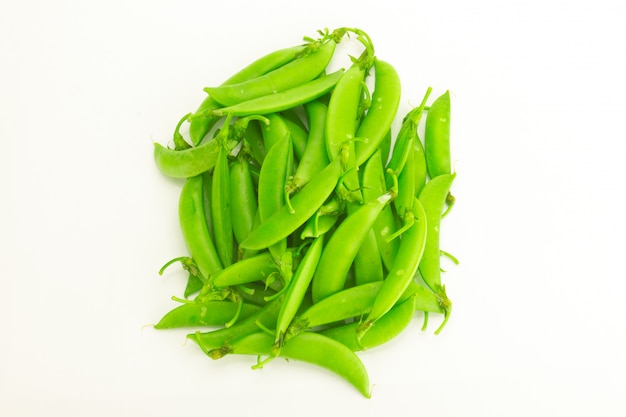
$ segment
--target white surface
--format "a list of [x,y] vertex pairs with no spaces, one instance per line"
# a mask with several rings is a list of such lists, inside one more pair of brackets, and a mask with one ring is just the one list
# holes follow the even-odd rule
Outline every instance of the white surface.
[[[624,10],[619,1],[352,1],[122,1],[4,1],[0,6],[0,193],[0,321],[0,416],[65,415],[119,416],[224,415],[384,415],[391,410],[429,416],[625,415],[625,282],[622,263],[626,232],[622,204],[626,104]],[[453,95],[453,154],[458,174],[454,189],[459,202],[444,224],[443,246],[462,260],[445,277],[455,310],[443,334],[421,333],[419,320],[395,342],[362,355],[374,387],[372,400],[365,400],[350,386],[333,375],[302,364],[276,361],[260,371],[251,371],[249,357],[209,361],[192,345],[183,346],[185,332],[159,332],[141,326],[153,323],[174,304],[168,298],[182,291],[184,274],[173,272],[159,278],[157,271],[166,260],[184,253],[176,216],[179,182],[163,178],[152,161],[152,141],[167,142],[178,119],[201,101],[204,86],[218,83],[262,53],[294,44],[323,27],[358,26],[371,34],[379,56],[395,65],[404,83],[403,109],[418,103],[429,84],[437,94],[449,88]]]

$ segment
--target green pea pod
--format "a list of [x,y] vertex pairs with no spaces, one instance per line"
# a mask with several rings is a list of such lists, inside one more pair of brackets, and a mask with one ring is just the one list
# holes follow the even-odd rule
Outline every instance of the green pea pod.
[[317,100],[306,104],[305,108],[309,122],[309,135],[304,152],[300,158],[291,186],[295,190],[302,188],[311,178],[322,170],[327,166],[329,162],[326,150],[325,131],[325,124],[327,109],[326,105]]
[[333,294],[315,303],[295,319],[288,331],[288,337],[291,337],[303,331],[326,325],[347,319],[364,316],[371,310],[372,304],[384,281],[377,281],[356,286],[349,287]]
[[[305,45],[299,45],[274,51],[256,60],[232,76],[221,85],[235,84],[251,80],[263,75],[294,60],[297,56],[303,52],[306,47]],[[199,145],[202,140],[219,118],[211,115],[211,111],[222,107],[213,97],[207,96],[194,114],[199,116],[190,120],[189,133],[192,140],[195,146]]]
[[[356,354],[344,345],[328,337],[315,333],[304,333],[292,339],[281,349],[279,356],[290,360],[302,361],[322,367],[338,375],[350,383],[363,395],[367,398],[371,397],[369,378],[364,365]],[[243,354],[259,356],[273,356],[273,337],[263,332],[258,332],[232,342],[228,347],[228,353],[235,354]]]
[[282,347],[286,330],[299,310],[317,266],[322,253],[323,245],[323,238],[317,238],[312,243],[299,265],[287,289],[284,301],[279,312],[275,331],[276,335],[275,343],[280,347]]
[[357,64],[353,64],[343,75],[337,83],[329,101],[325,129],[327,153],[330,160],[342,158],[346,172],[338,189],[338,194],[347,201],[355,203],[361,203],[363,198],[359,181],[357,168],[355,147],[355,137],[360,104],[365,78],[366,70]]
[[155,142],[153,155],[157,166],[162,173],[170,177],[177,178],[186,178],[196,176],[214,168],[221,146],[214,141],[210,141],[199,146],[183,150],[175,150],[167,148]]
[[269,122],[269,123],[261,127],[263,138],[263,142],[265,150],[268,151],[277,143],[287,137],[291,137],[291,133],[287,125],[281,116],[276,113],[272,113],[265,116]]
[[205,216],[204,209],[203,183],[205,179],[201,174],[187,179],[180,194],[179,205],[179,219],[184,239],[192,258],[197,266],[202,276],[205,280],[223,268],[214,243],[210,235]]
[[379,281],[384,278],[384,274],[382,260],[375,233],[373,229],[370,229],[362,243],[354,259],[354,267],[355,281],[356,285],[359,285],[375,281]]
[[[262,165],[259,177],[258,194],[258,208],[260,216],[261,225],[251,232],[249,236],[240,243],[240,247],[245,249],[256,250],[260,248],[245,247],[245,244],[257,234],[267,220],[280,211],[285,206],[285,186],[292,171],[293,155],[291,137],[287,134],[274,145],[270,147],[267,153],[264,164]],[[288,233],[281,238],[266,247],[271,247],[270,250],[277,261],[286,250]]]
[[415,199],[413,208],[415,220],[411,227],[403,234],[394,265],[383,282],[365,322],[360,325],[357,337],[360,339],[371,326],[391,309],[405,292],[416,273],[426,245],[427,229],[427,220],[424,208],[419,200]]
[[211,206],[211,210],[213,218],[213,228],[217,252],[220,258],[221,264],[225,267],[233,263],[234,259],[233,234],[233,230],[231,209],[230,186],[228,159],[228,152],[226,148],[222,147],[214,170],[213,177]]
[[297,123],[294,122],[290,119],[281,115],[280,115],[287,127],[290,133],[293,143],[294,153],[297,159],[301,160],[307,145],[309,133],[302,127]]
[[248,125],[243,137],[245,142],[248,146],[254,160],[259,166],[263,163],[266,153],[262,131],[259,121],[252,120]]
[[156,329],[167,329],[193,327],[214,326],[222,326],[233,318],[237,314],[239,314],[239,319],[244,319],[254,313],[259,311],[261,307],[244,303],[240,313],[238,304],[231,301],[226,301],[212,300],[210,301],[185,303],[173,309],[163,316],[161,320],[153,327]]
[[426,119],[424,140],[425,144],[425,154],[428,171],[430,178],[434,178],[441,175],[451,174],[450,139],[450,98],[449,91],[447,91],[432,103]]
[[[312,101],[328,93],[334,88],[344,71],[345,70],[341,69],[327,75],[323,74],[317,78],[305,83],[289,89],[279,92],[274,92],[229,106],[213,110],[209,113],[215,117],[219,117],[231,114],[235,116],[262,115],[284,111]],[[191,120],[198,116],[192,116]]]
[[187,335],[187,338],[195,342],[205,354],[211,353],[211,357],[218,357],[217,352],[211,352],[222,347],[230,340],[234,340],[259,331],[259,325],[263,327],[272,327],[275,325],[278,313],[283,300],[285,296],[280,296],[270,301],[258,311],[229,327],[219,329],[207,332],[202,332],[198,331]]
[[[387,271],[392,268],[398,249],[400,243],[398,239],[388,239],[396,233],[397,228],[394,214],[390,205],[387,205],[382,211],[372,227],[376,240],[382,261]],[[372,155],[362,168],[363,193],[365,202],[371,201],[386,192],[385,179],[380,149]]]
[[231,163],[229,179],[230,179],[231,215],[234,234],[237,242],[241,242],[248,236],[252,229],[254,224],[254,220],[258,210],[257,198],[249,167],[249,163],[243,158],[240,157]]
[[419,270],[422,277],[427,286],[436,294],[441,298],[445,313],[444,321],[436,333],[438,333],[446,324],[451,312],[451,303],[447,296],[445,289],[441,282],[441,272],[440,227],[442,215],[450,189],[456,175],[456,173],[439,175],[427,182],[420,194],[419,200],[424,206],[428,227],[426,246],[424,253],[419,265]]
[[241,260],[227,267],[220,271],[211,279],[211,283],[214,287],[219,288],[233,286],[263,280],[268,277],[271,273],[278,271],[277,265],[273,260],[271,254],[267,252],[263,252],[252,257]]
[[401,95],[401,87],[399,75],[393,66],[387,62],[382,60],[376,59],[374,63],[375,75],[375,84],[370,107],[359,128],[356,133],[356,137],[360,139],[356,144],[356,164],[360,166],[367,161],[372,154],[378,149],[385,136],[390,130],[398,109]]
[[379,149],[381,152],[381,159],[383,163],[384,167],[386,165],[389,158],[390,152],[391,154],[392,138],[393,140],[391,130],[389,130],[381,142]]
[[285,205],[272,215],[264,220],[259,227],[252,231],[250,235],[239,246],[245,249],[258,250],[267,248],[286,238],[307,221],[324,203],[336,186],[342,172],[340,160],[334,160],[326,168],[313,178],[310,182],[291,198],[291,208]]
[[311,52],[301,58],[298,58],[263,75],[248,81],[216,87],[208,87],[204,90],[218,102],[225,106],[230,106],[256,98],[288,90],[312,80],[322,73],[327,66],[335,50],[336,44],[332,39],[327,39],[321,46],[310,45]]
[[396,305],[386,314],[377,321],[365,335],[359,341],[357,338],[357,329],[360,323],[356,322],[324,330],[320,333],[341,343],[353,351],[362,351],[376,347],[386,343],[398,336],[410,323],[414,315],[414,302],[413,297]]
[[416,197],[418,196],[425,185],[427,181],[427,171],[425,155],[423,145],[421,140],[418,135],[416,139],[413,143],[414,147],[413,150],[413,167],[415,188],[414,192]]
[[312,283],[312,293],[313,301],[317,302],[343,289],[345,285],[347,274],[362,244],[382,210],[392,200],[392,195],[387,193],[351,211],[330,238],[322,255]]
[[414,157],[415,153],[413,146],[409,151],[406,163],[403,170],[398,176],[398,194],[393,202],[396,212],[400,219],[406,221],[407,214],[410,213],[412,218],[412,208],[415,197],[415,171]]

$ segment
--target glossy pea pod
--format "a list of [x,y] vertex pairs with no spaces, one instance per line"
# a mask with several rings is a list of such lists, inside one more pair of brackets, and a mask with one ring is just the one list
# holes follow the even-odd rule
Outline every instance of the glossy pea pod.
[[260,307],[252,304],[244,304],[241,310],[239,305],[231,301],[213,300],[199,302],[189,302],[176,307],[163,316],[159,322],[153,327],[156,329],[166,329],[211,326],[222,326],[230,321],[238,313],[240,319],[244,319],[257,312],[260,311]]
[[422,204],[424,208],[428,226],[427,233],[427,238],[423,257],[419,264],[419,271],[421,276],[428,287],[436,294],[441,297],[445,313],[444,321],[436,333],[439,333],[446,324],[451,312],[452,305],[441,282],[441,270],[440,227],[442,215],[450,189],[457,174],[446,174],[437,176],[426,183],[419,196],[419,200]]
[[258,194],[258,208],[260,217],[261,225],[252,231],[247,238],[240,243],[240,247],[247,249],[256,250],[268,248],[277,261],[285,253],[287,245],[287,234],[264,248],[254,248],[245,246],[246,242],[253,238],[268,220],[277,213],[285,206],[285,187],[288,177],[291,175],[293,163],[293,154],[291,138],[288,133],[268,150],[264,164],[262,165],[259,177]]
[[284,299],[279,312],[275,332],[275,344],[279,350],[283,347],[285,334],[288,328],[301,306],[320,259],[322,253],[324,242],[324,238],[317,238],[312,243],[305,254],[287,288]]
[[371,310],[364,322],[359,327],[357,337],[360,339],[371,326],[391,309],[405,292],[409,286],[417,272],[426,245],[427,231],[427,218],[423,207],[419,200],[415,199],[413,207],[415,221],[402,235],[401,241],[393,267],[388,273],[380,290],[376,297]]
[[287,343],[289,338],[300,333],[317,327],[326,325],[344,320],[363,316],[369,312],[376,297],[382,286],[383,281],[378,281],[356,286],[348,287],[329,296],[315,303],[296,318],[290,327],[287,333]]
[[230,193],[231,189],[228,156],[228,150],[223,146],[219,154],[213,174],[211,209],[213,224],[213,230],[216,247],[222,266],[226,267],[232,264],[234,260],[233,228]]
[[332,162],[297,193],[291,199],[291,207],[284,205],[276,212],[262,222],[239,246],[245,249],[258,250],[268,248],[286,238],[294,232],[316,213],[332,193],[336,186],[342,173],[342,166],[338,159]]
[[313,301],[317,302],[343,289],[345,285],[348,272],[362,244],[379,215],[392,199],[392,194],[386,193],[377,198],[354,209],[338,227],[329,240],[320,261],[312,282],[312,293]]
[[[240,156],[231,163],[229,178],[230,182],[231,214],[233,230],[235,238],[238,243],[243,241],[249,234],[254,226],[258,210],[258,201],[248,162],[245,158]],[[244,252],[240,248],[238,258],[239,260],[244,256]],[[251,252],[246,255],[249,256],[254,253]]]
[[426,119],[424,141],[426,163],[429,175],[431,179],[441,175],[451,174],[450,139],[450,95],[448,90],[443,95],[439,96],[431,105]]
[[193,260],[197,266],[202,279],[205,280],[223,268],[216,247],[208,229],[204,208],[204,182],[207,178],[201,174],[193,177],[188,178],[182,188],[179,201],[179,219],[181,228],[185,242]]
[[278,268],[269,252],[264,252],[254,256],[241,260],[226,267],[214,275],[210,282],[215,288],[227,287],[255,282],[265,280],[271,274],[278,271]]
[[292,190],[297,191],[309,182],[312,178],[329,164],[328,156],[326,151],[325,132],[325,125],[327,110],[327,106],[319,101],[315,100],[305,105],[306,112],[309,123],[309,131],[308,138],[304,152],[301,156],[290,186]]
[[207,332],[197,331],[187,335],[187,339],[194,341],[204,353],[214,358],[219,357],[219,350],[225,347],[228,342],[259,331],[261,327],[268,328],[274,328],[276,321],[284,296],[279,296],[266,304],[258,311],[231,326]]
[[[249,64],[225,81],[222,85],[236,84],[257,78],[286,64],[297,58],[305,49],[307,45],[298,45],[273,51]],[[215,110],[223,106],[215,100],[209,94],[194,113],[199,116],[190,119],[189,134],[192,141],[195,146],[199,145],[203,139],[219,118],[212,115],[211,111]]]
[[[263,115],[285,111],[314,100],[325,95],[333,89],[345,70],[341,69],[329,74],[323,74],[319,77],[306,83],[297,86],[281,92],[268,94],[232,105],[213,110],[209,113],[215,117],[220,117],[229,114],[236,116],[245,116],[257,114]],[[192,121],[196,116],[192,116]]]
[[390,130],[398,109],[401,95],[401,85],[399,75],[393,66],[389,63],[380,59],[376,59],[374,63],[375,79],[374,89],[371,100],[371,104],[356,133],[356,137],[360,139],[355,143],[356,163],[359,166],[366,162],[374,152],[378,149]]
[[[374,223],[372,228],[383,264],[387,270],[391,269],[398,251],[399,243],[399,239],[389,239],[397,232],[397,227],[395,217],[391,206],[387,205],[382,211]],[[384,168],[380,150],[377,150],[362,167],[362,173],[363,193],[365,202],[370,201],[376,198],[386,191]]]
[[[291,360],[302,361],[322,367],[338,375],[350,383],[363,395],[367,398],[371,397],[369,378],[365,366],[357,355],[351,350],[339,342],[325,336],[315,333],[303,333],[291,339],[279,352],[279,356]],[[242,354],[273,357],[273,340],[272,336],[262,332],[257,332],[231,342],[225,349],[230,354]],[[252,368],[261,368],[260,363]]]
[[389,342],[400,334],[409,324],[413,318],[415,313],[414,302],[414,296],[396,305],[370,328],[359,341],[357,337],[357,330],[360,323],[356,322],[324,330],[320,333],[341,343],[353,351],[361,351],[373,348]]
[[327,66],[335,50],[336,42],[332,39],[324,39],[308,45],[302,56],[263,75],[248,81],[216,87],[208,87],[203,89],[218,102],[225,106],[230,106],[260,97],[281,92],[306,83],[318,77]]
[[356,163],[355,138],[359,113],[359,107],[365,82],[366,69],[355,62],[343,75],[335,87],[329,101],[325,129],[326,145],[329,161],[341,157],[343,161],[346,172],[342,179],[337,190],[339,196],[349,202],[359,203],[363,201]]

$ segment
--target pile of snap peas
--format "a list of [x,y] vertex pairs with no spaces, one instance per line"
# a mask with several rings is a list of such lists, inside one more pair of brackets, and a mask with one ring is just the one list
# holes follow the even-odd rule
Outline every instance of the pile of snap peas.
[[[449,320],[452,305],[442,281],[441,256],[457,259],[440,249],[440,223],[455,203],[450,189],[457,173],[452,171],[450,153],[450,96],[448,90],[429,104],[430,87],[418,106],[399,116],[401,89],[399,74],[389,62],[377,58],[371,37],[357,27],[319,31],[315,38],[304,37],[304,42],[262,56],[219,85],[205,88],[206,99],[177,123],[170,148],[154,142],[154,158],[159,169],[166,176],[183,179],[178,208],[180,227],[189,253],[166,263],[159,273],[176,263],[189,273],[183,297],[172,297],[181,304],[170,311],[155,325],[155,329],[192,328],[188,337],[212,360],[235,354],[256,356],[256,369],[279,357],[309,362],[335,372],[369,398],[371,393],[368,373],[357,353],[388,342],[404,330],[419,311],[425,331],[430,313],[442,316],[437,335]],[[362,53],[350,58],[346,67],[329,73],[330,61],[338,54],[337,44],[355,40]],[[392,132],[393,121],[401,115],[398,132]]]

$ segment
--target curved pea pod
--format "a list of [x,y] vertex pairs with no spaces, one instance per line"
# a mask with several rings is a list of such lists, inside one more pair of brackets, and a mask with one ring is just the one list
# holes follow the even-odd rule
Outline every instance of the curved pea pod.
[[203,183],[206,178],[202,175],[198,175],[187,179],[181,191],[179,202],[179,219],[184,239],[191,256],[198,268],[202,277],[207,279],[218,271],[222,269],[222,265],[208,227],[204,210],[204,190]]
[[197,331],[187,335],[187,339],[194,341],[204,353],[214,358],[219,357],[219,352],[214,351],[223,347],[228,342],[259,331],[261,327],[268,328],[274,328],[278,313],[284,297],[282,295],[270,301],[258,311],[229,327],[206,332]]
[[339,326],[321,331],[319,333],[336,340],[355,352],[370,349],[386,343],[398,336],[410,323],[414,315],[415,310],[413,297],[412,297],[396,305],[386,314],[377,321],[361,339],[357,339],[357,329],[360,323],[356,322]]
[[355,146],[355,137],[363,88],[365,80],[366,70],[357,64],[353,64],[343,75],[335,87],[329,101],[325,129],[327,151],[329,160],[340,158],[343,162],[346,173],[339,185],[337,191],[341,198],[353,203],[361,203],[363,199],[357,168]]
[[287,90],[276,93],[272,93],[238,103],[233,105],[212,110],[211,113],[214,117],[220,117],[229,114],[236,116],[261,115],[265,115],[284,111],[312,101],[326,94],[332,90],[343,73],[343,68],[327,75],[323,74],[319,77],[310,81]]
[[[222,85],[236,84],[254,79],[294,60],[307,47],[304,45],[298,45],[273,51],[254,61],[242,69],[225,81]],[[189,133],[193,143],[197,146],[210,130],[215,123],[220,118],[211,115],[211,111],[223,106],[212,97],[208,95],[197,109],[195,114],[200,116],[190,120]]]
[[326,105],[317,100],[306,104],[305,108],[309,122],[309,131],[308,140],[305,148],[295,172],[292,184],[293,189],[298,190],[308,183],[310,179],[326,167],[329,162],[328,156],[326,151],[325,130],[325,124],[327,109]]
[[293,150],[290,136],[287,134],[269,149],[259,175],[258,196],[258,207],[261,224],[250,233],[247,238],[240,242],[240,247],[244,249],[255,250],[269,248],[273,255],[277,260],[286,251],[287,243],[286,237],[290,234],[285,234],[282,238],[263,248],[246,247],[246,242],[253,238],[268,220],[276,214],[281,212],[283,207],[287,207],[285,203],[285,186],[287,182],[287,178],[291,175],[293,163]]
[[216,274],[211,280],[212,285],[218,288],[250,283],[253,282],[263,280],[269,276],[273,272],[279,271],[277,266],[269,252],[264,252],[252,257],[241,260],[225,268]]
[[331,295],[315,303],[297,317],[289,328],[287,334],[287,340],[292,337],[304,331],[343,320],[363,316],[369,312],[376,297],[384,281],[377,281],[347,288]]
[[153,327],[156,329],[167,329],[193,327],[214,326],[222,326],[233,318],[237,314],[239,314],[239,319],[244,319],[260,310],[259,306],[244,303],[242,308],[236,303],[230,301],[212,300],[210,301],[185,303],[173,309],[163,316],[161,320]]
[[308,139],[309,134],[306,129],[299,124],[286,117],[281,114],[280,116],[283,120],[289,131],[292,139],[295,157],[299,160],[301,159],[303,155],[307,145]]
[[177,178],[186,178],[195,176],[203,173],[213,168],[217,160],[221,145],[214,141],[210,141],[196,147],[182,150],[175,150],[167,148],[156,142],[154,144],[154,150],[153,155],[157,166],[162,173],[170,177]]
[[424,142],[425,144],[425,154],[427,167],[430,178],[434,178],[441,175],[451,174],[450,139],[450,98],[449,91],[447,91],[435,100],[432,104],[426,118]]
[[358,338],[360,339],[371,326],[388,312],[396,303],[404,293],[412,281],[416,273],[426,245],[427,229],[427,218],[423,206],[419,200],[415,199],[413,208],[415,221],[403,234],[396,258],[393,267],[389,272],[382,285],[379,292],[365,321],[359,327]]
[[231,163],[229,179],[230,183],[231,211],[232,222],[234,234],[237,242],[243,241],[249,234],[253,227],[258,208],[257,198],[248,163],[244,158],[238,158]]
[[291,137],[291,133],[287,125],[281,116],[276,113],[272,113],[265,116],[269,122],[268,124],[262,126],[261,130],[263,138],[264,148],[268,151],[277,143],[283,140],[287,137]]
[[378,198],[360,206],[349,213],[345,220],[340,224],[329,240],[320,261],[312,283],[312,291],[313,301],[316,302],[343,289],[345,285],[347,274],[362,244],[382,210],[391,201],[392,195],[387,192]]
[[[397,230],[396,220],[391,206],[387,205],[382,211],[372,227],[384,266],[389,270],[393,267],[393,263],[399,246],[399,239],[388,239],[395,234]],[[366,202],[375,199],[386,191],[385,179],[381,151],[377,150],[363,166],[362,171],[363,195]]]
[[422,277],[427,286],[436,294],[441,297],[445,312],[445,316],[444,321],[436,333],[440,331],[447,322],[451,311],[451,303],[446,294],[445,287],[441,283],[441,272],[440,227],[442,215],[448,195],[456,174],[454,173],[440,175],[430,180],[424,187],[420,194],[419,199],[425,210],[428,226],[428,232],[425,251],[419,265],[419,270]]
[[311,52],[259,77],[240,83],[205,88],[206,92],[218,102],[225,106],[230,106],[260,97],[281,92],[311,81],[323,72],[327,66],[335,50],[336,44],[333,40],[329,39],[318,47],[309,46]]
[[264,220],[239,246],[245,249],[258,250],[267,248],[286,238],[306,222],[324,203],[334,190],[342,172],[340,160],[336,160],[331,163],[296,194],[291,199],[291,208],[285,205],[272,215]]
[[211,209],[213,224],[213,230],[216,247],[222,265],[225,267],[233,263],[234,259],[233,233],[233,229],[231,209],[230,186],[228,159],[228,151],[222,146],[213,174]]
[[323,238],[316,238],[308,249],[297,269],[287,288],[284,301],[281,306],[278,316],[275,333],[276,333],[275,343],[282,347],[286,330],[299,310],[317,266],[322,252],[324,242]]
[[401,85],[399,75],[393,66],[389,63],[380,59],[376,59],[374,63],[375,75],[375,84],[370,107],[366,115],[363,119],[356,133],[356,135],[360,140],[355,143],[356,151],[356,164],[360,166],[367,161],[372,154],[378,149],[386,135],[390,130],[399,106],[401,94]]
[[[338,375],[350,383],[363,395],[367,398],[371,397],[369,378],[365,366],[356,354],[346,346],[328,337],[315,333],[303,333],[291,339],[280,351],[279,356],[288,359],[302,361],[322,367]],[[259,356],[273,356],[273,337],[265,333],[258,332],[232,342],[228,347],[228,354],[243,354]]]

